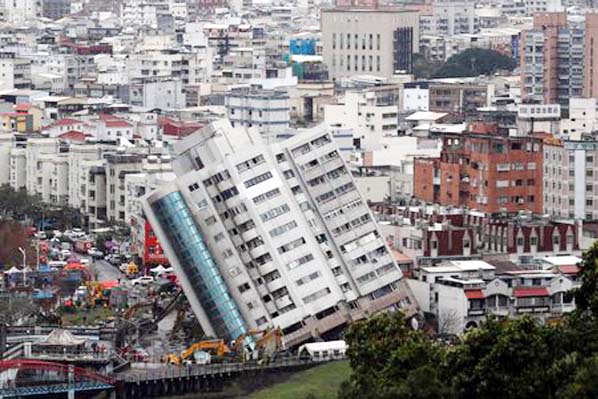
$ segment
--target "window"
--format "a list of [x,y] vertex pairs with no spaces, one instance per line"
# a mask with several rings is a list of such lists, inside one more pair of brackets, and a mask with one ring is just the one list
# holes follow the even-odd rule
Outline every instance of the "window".
[[289,231],[297,227],[298,226],[296,222],[292,221],[276,228],[272,229],[269,233],[272,238],[276,237]]
[[265,181],[273,177],[271,172],[267,172],[265,173],[248,180],[244,182],[244,185],[248,188],[249,188],[260,183]]
[[299,286],[301,286],[314,280],[320,277],[321,275],[322,274],[318,271],[316,271],[297,280],[296,283]]
[[311,253],[307,255],[303,256],[287,264],[288,269],[291,270],[302,265],[311,261],[315,258],[314,257]]
[[305,244],[306,242],[305,238],[302,237],[300,238],[292,241],[278,248],[278,253],[283,254],[301,246]]
[[265,222],[273,219],[281,215],[290,211],[289,205],[285,204],[280,206],[279,206],[268,211],[260,215],[263,222]]
[[325,288],[315,292],[312,294],[307,296],[302,299],[305,304],[308,304],[325,296],[331,293],[331,289],[327,287]]
[[257,196],[253,198],[253,202],[257,205],[264,202],[265,201],[276,197],[280,195],[280,191],[277,187],[276,189],[271,190]]
[[250,287],[249,283],[245,282],[247,283],[241,284],[242,285],[238,286],[238,289],[241,294],[249,290],[250,290],[251,287]]

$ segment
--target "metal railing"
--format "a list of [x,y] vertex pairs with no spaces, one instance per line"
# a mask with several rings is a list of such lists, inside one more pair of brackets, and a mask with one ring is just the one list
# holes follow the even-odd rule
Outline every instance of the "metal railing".
[[155,370],[133,370],[114,377],[122,381],[139,383],[139,382],[178,378],[222,375],[236,373],[242,373],[253,371],[279,369],[312,366],[331,361],[344,360],[345,356],[338,356],[320,360],[305,359],[294,357],[284,358],[262,363],[255,361],[240,363],[221,363],[205,365],[164,365],[163,368]]

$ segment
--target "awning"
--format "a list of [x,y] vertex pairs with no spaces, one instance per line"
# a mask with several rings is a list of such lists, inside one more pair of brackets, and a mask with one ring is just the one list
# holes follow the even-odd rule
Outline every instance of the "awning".
[[521,287],[513,289],[513,295],[518,298],[531,297],[546,297],[550,296],[547,288],[543,287]]
[[478,289],[474,289],[472,290],[465,290],[465,294],[468,299],[483,299],[485,298],[482,292],[483,291]]
[[103,290],[104,289],[111,289],[116,287],[120,285],[119,284],[118,281],[114,280],[111,280],[107,281],[103,281],[99,282],[99,283]]
[[564,265],[562,266],[558,266],[558,271],[563,274],[568,275],[577,275],[581,268],[575,265]]

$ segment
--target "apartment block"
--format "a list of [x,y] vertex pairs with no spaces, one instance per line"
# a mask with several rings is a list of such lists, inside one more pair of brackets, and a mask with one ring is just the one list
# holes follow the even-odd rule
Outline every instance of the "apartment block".
[[445,134],[441,136],[443,143],[441,155],[438,161],[416,159],[414,167],[414,197],[430,203],[437,203],[441,205],[464,206],[487,213],[529,211],[540,214],[543,210],[542,198],[543,167],[542,139],[534,136],[520,137],[499,136],[490,124],[486,126],[472,126],[469,133],[461,134]]
[[237,126],[256,127],[263,136],[271,136],[283,132],[289,128],[290,124],[290,98],[287,90],[265,90],[259,87],[251,87],[244,86],[233,88],[225,95],[225,105],[228,119],[231,121],[232,126]]
[[335,9],[322,9],[321,14],[321,24],[324,61],[328,67],[332,78],[340,78],[363,74],[390,77],[398,71],[405,71],[410,73],[412,69],[412,54],[419,49],[419,14],[415,11],[404,9],[360,9],[339,8]]
[[279,143],[266,145],[255,130],[238,126],[233,128],[227,120],[221,120],[184,139],[176,145],[175,171],[177,180],[145,196],[144,209],[165,252],[181,279],[183,288],[205,333],[233,339],[249,329],[274,326],[283,328],[287,345],[293,345],[319,335],[326,334],[350,321],[384,309],[403,309],[410,316],[416,311],[399,269],[333,140],[326,131],[306,132]]
[[[584,46],[587,46],[584,29],[567,23],[567,15],[563,12],[556,13],[540,13],[534,15],[533,28],[522,32],[520,58],[521,66],[521,83],[522,99],[538,101],[548,104],[560,104],[566,116],[570,97],[580,97],[584,91],[584,61],[587,66],[594,64],[594,56],[584,57]],[[598,18],[589,17],[586,21],[586,28],[590,34],[589,39],[593,44],[593,25],[598,23]],[[585,74],[593,74],[593,68],[589,67]],[[594,90],[587,85],[586,91]]]
[[31,77],[31,64],[29,60],[18,57],[15,53],[7,52],[0,52],[0,90],[25,89],[30,89],[32,84]]
[[446,112],[450,113],[455,112],[461,113],[472,112],[479,108],[487,106],[491,95],[493,94],[493,85],[464,82],[454,83],[430,82],[428,86],[429,95],[429,111],[436,112]]
[[441,1],[437,3],[433,3],[429,14],[421,14],[419,21],[421,35],[450,36],[461,34],[473,34],[479,32],[479,23],[475,13],[475,7],[474,3],[456,1],[456,2]]
[[544,144],[544,212],[559,217],[592,220],[598,219],[598,141],[594,140],[575,141],[547,139]]

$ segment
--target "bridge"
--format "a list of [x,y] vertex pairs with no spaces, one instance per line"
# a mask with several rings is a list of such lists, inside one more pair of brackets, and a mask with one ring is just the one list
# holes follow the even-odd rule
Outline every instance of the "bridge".
[[116,381],[113,377],[106,376],[95,373],[83,368],[76,367],[72,365],[37,360],[13,359],[0,361],[0,398],[38,397],[43,398],[62,393],[68,394],[73,398],[75,393],[92,392],[100,392],[114,389]]
[[[140,368],[133,368],[121,373],[107,375],[97,374],[81,368],[55,363],[32,360],[23,360],[17,359],[0,361],[0,398],[33,397],[44,398],[52,394],[110,391],[113,399],[132,399],[168,396],[189,393],[200,393],[220,391],[233,380],[245,377],[250,378],[265,373],[270,373],[296,371],[312,367],[323,362],[316,362],[310,359],[301,359],[294,357],[287,357],[268,362],[225,363],[205,365],[176,366],[161,364],[145,364]],[[30,371],[26,375],[36,375],[38,378],[18,378],[23,371]],[[49,375],[54,379],[48,379]]]

